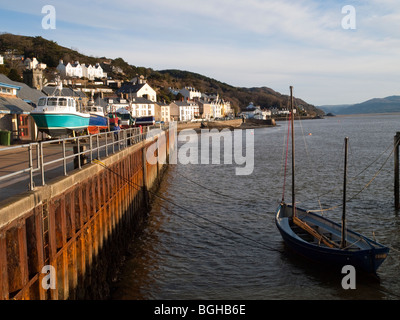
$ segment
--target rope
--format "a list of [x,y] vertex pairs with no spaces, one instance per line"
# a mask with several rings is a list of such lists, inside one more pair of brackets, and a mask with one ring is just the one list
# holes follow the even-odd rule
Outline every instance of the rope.
[[[377,172],[375,174],[371,180],[366,184],[365,185],[361,190],[356,193],[346,201],[346,203],[349,202],[354,199],[366,189],[376,178],[380,173],[387,162],[390,158],[392,154],[396,148],[400,141],[400,140],[397,140],[397,142],[395,146],[393,148],[389,155],[384,162]],[[342,206],[344,205],[342,204],[340,204],[326,209],[314,210],[310,210],[308,211],[317,212],[324,212],[328,211],[333,210]]]
[[[281,250],[276,249],[272,247],[268,246],[261,242],[251,238],[236,231],[213,221],[195,212],[175,203],[172,201],[150,190],[147,191],[158,198],[170,203],[175,206],[196,216],[197,217],[217,226],[238,236],[253,242],[257,244],[262,247],[271,251],[281,252]],[[120,174],[114,171],[102,162],[96,159],[94,159],[91,161],[97,164],[108,170],[112,173],[118,176],[130,185],[139,190],[143,187],[139,185],[126,178]],[[195,223],[191,222],[187,220],[187,221],[195,225],[200,228],[207,230],[213,233],[216,231],[213,231]],[[182,216],[173,211],[168,208],[165,208],[173,214],[185,220]],[[233,240],[231,237],[227,239]],[[223,235],[219,234],[218,235],[223,237]]]

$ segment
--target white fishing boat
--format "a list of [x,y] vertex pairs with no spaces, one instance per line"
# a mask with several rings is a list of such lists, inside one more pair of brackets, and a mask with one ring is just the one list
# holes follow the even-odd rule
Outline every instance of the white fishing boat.
[[[67,135],[76,132],[84,131],[89,126],[90,114],[79,111],[76,101],[73,97],[52,95],[50,96],[46,96],[39,99],[37,107],[31,112],[31,114],[37,126],[39,131],[44,132],[51,136],[56,136]],[[55,91],[59,90],[61,93],[62,85],[60,84]]]

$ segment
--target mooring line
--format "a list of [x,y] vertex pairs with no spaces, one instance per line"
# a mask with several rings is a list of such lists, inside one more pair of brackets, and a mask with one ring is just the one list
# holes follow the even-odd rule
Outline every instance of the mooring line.
[[[148,190],[148,192],[161,199],[175,206],[196,216],[227,231],[228,231],[238,236],[253,242],[266,249],[282,253],[282,251],[266,245],[261,242],[251,238],[225,226],[220,224],[205,217],[172,201],[159,195],[156,193]],[[96,159],[93,159],[92,162],[96,163],[118,176],[124,180],[132,186],[140,190],[143,186],[138,185],[116,172],[115,172],[102,162]],[[199,227],[212,232],[204,227],[196,224],[192,222],[189,222]],[[169,209],[168,210],[175,215],[183,219],[180,215],[176,213]],[[234,240],[229,238],[227,239]]]

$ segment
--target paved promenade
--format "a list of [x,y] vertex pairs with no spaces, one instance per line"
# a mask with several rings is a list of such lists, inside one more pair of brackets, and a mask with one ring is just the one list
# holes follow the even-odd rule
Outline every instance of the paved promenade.
[[[0,202],[25,192],[29,192],[30,175],[29,172],[24,172],[7,179],[1,180],[1,177],[19,171],[24,170],[29,168],[29,153],[27,147],[21,148],[14,148],[7,151],[8,146],[0,146]],[[62,143],[58,142],[43,145],[44,163],[63,158],[63,154]],[[56,178],[64,175],[64,162],[61,160],[51,164],[45,165],[45,184]],[[35,171],[33,175],[34,186],[42,186],[42,180],[39,160],[37,154],[37,148],[34,146],[32,150],[33,167]],[[65,145],[65,150],[66,156],[73,156],[75,143],[67,142]],[[71,157],[66,164],[67,174],[74,170],[74,157]],[[106,158],[105,146],[99,152],[100,158]],[[89,141],[81,141],[81,146],[83,146],[89,151]],[[100,139],[100,147],[105,145],[105,139]],[[93,159],[98,157],[97,150],[92,153]],[[85,155],[90,163],[91,156],[88,151]],[[108,148],[108,155],[113,152],[111,144]],[[115,151],[118,151],[118,144],[114,144]],[[17,145],[13,145],[9,147],[14,147]]]

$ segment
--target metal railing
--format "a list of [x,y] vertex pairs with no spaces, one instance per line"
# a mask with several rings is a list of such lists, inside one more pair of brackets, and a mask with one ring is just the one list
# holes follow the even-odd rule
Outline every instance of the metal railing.
[[[77,168],[81,169],[84,164],[89,163],[95,158],[99,160],[102,157],[106,157],[144,140],[150,131],[155,128],[164,130],[168,128],[164,126],[154,126],[148,127],[123,129],[119,131],[102,132],[97,134],[37,142],[12,147],[0,148],[0,160],[2,155],[8,152],[14,153],[21,149],[27,149],[27,155],[24,151],[21,154],[23,164],[23,168],[7,174],[0,176],[0,182],[14,178],[19,175],[29,173],[29,179],[28,186],[29,190],[34,190],[35,185],[34,180],[34,176],[36,172],[40,171],[41,185],[45,185],[46,170],[60,169],[62,166],[62,174],[65,176],[71,171]],[[73,159],[74,167],[70,166]],[[0,162],[0,173],[2,169],[2,165]],[[73,149],[71,153],[71,145]]]

